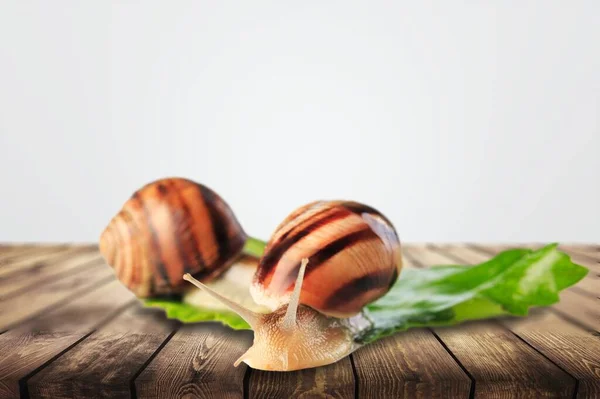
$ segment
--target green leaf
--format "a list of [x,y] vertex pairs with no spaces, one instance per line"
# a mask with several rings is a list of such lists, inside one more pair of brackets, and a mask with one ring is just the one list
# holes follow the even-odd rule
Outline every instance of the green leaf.
[[163,308],[166,313],[168,319],[176,319],[184,323],[190,323],[212,321],[217,321],[236,330],[240,330],[251,329],[249,325],[238,315],[230,311],[222,310],[205,309],[174,300],[162,299],[147,299],[143,301],[145,306],[150,307]]
[[[466,321],[508,315],[525,316],[531,307],[551,305],[559,301],[560,291],[580,281],[588,272],[587,268],[573,263],[567,255],[557,250],[555,243],[538,250],[515,249],[502,252],[484,263],[473,266],[450,265],[433,267],[425,269],[404,269],[396,283],[385,296],[365,307],[362,313],[370,322],[367,327],[360,331],[357,341],[367,343],[408,328],[453,325]],[[148,299],[143,302],[148,306],[163,308],[168,317],[187,323],[210,321],[218,321],[234,329],[250,329],[249,325],[235,313],[224,310],[202,308],[174,300]],[[257,256],[264,250],[264,243],[254,240],[245,246],[247,252]]]
[[407,269],[402,271],[400,278],[386,295],[365,308],[363,313],[371,322],[371,326],[362,331],[360,341],[366,343],[401,330],[413,327],[423,327],[458,324],[463,321],[507,315],[525,316],[530,307],[551,305],[559,301],[559,292],[581,280],[588,271],[585,267],[572,263],[569,257],[556,249],[555,243],[538,250],[518,249],[505,251],[486,262],[475,266],[439,266],[426,269]]

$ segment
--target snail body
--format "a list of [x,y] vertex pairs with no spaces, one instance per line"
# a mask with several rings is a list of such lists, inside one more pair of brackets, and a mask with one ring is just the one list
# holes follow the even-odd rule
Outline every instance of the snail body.
[[361,346],[356,338],[360,330],[368,322],[360,312],[363,307],[386,294],[397,279],[402,267],[399,239],[391,222],[375,209],[359,203],[347,201],[317,201],[299,208],[287,217],[277,228],[269,241],[253,278],[251,293],[256,302],[272,310],[269,314],[254,312],[232,301],[189,275],[183,277],[240,315],[254,330],[254,344],[234,364],[244,362],[254,369],[288,371],[330,364],[348,355]]
[[189,179],[174,177],[156,180],[145,185],[133,193],[103,231],[99,241],[100,251],[108,264],[113,268],[118,279],[140,298],[180,293],[187,288],[182,277],[184,273],[189,273],[204,281],[208,281],[224,272],[242,252],[247,236],[227,203],[210,188]]

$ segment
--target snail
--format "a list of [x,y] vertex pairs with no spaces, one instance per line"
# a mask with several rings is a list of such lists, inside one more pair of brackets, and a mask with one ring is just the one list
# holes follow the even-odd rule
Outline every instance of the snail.
[[269,308],[270,313],[259,313],[237,303],[199,281],[187,273],[183,278],[221,302],[242,317],[254,330],[254,344],[233,364],[237,367],[242,361],[254,369],[286,371],[315,367],[336,362],[359,348],[362,344],[355,338],[363,325],[368,322],[360,311],[363,307],[386,294],[397,279],[402,267],[400,242],[392,223],[375,209],[356,202],[346,201],[315,201],[299,208],[293,212],[278,226],[267,244],[253,278],[250,290],[254,301]]
[[182,277],[186,272],[206,282],[222,274],[241,256],[248,237],[227,203],[210,188],[188,179],[176,177],[153,180],[134,192],[102,232],[99,242],[100,251],[108,264],[113,267],[117,278],[139,298],[182,293],[188,288]]

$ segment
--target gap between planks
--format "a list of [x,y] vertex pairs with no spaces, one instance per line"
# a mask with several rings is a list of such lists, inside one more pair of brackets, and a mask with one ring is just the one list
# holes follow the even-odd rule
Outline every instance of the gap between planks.
[[134,296],[116,281],[113,281],[101,286],[97,286],[66,304],[48,310],[41,315],[26,322],[0,336],[0,345],[4,356],[0,361],[0,380],[4,382],[0,386],[0,398],[18,396],[19,386],[23,387],[27,380],[59,358],[66,353],[65,349],[72,349],[74,344],[78,344],[96,328],[105,323],[135,302]]
[[[594,329],[588,326],[583,330],[579,323],[573,325],[559,315],[560,319],[553,313],[547,313],[553,308],[534,308],[526,318],[500,318],[495,322],[507,328],[513,335],[536,351],[542,356],[576,380],[575,394],[579,393],[581,397],[595,397],[600,396],[600,359],[600,340],[593,335]],[[496,252],[489,253],[485,255],[479,252],[479,256],[468,248],[455,246],[442,248],[431,244],[430,249],[446,256],[450,259],[463,263],[472,264],[481,263]],[[562,340],[564,345],[568,342],[568,347],[549,343],[550,337],[553,339]],[[580,345],[583,341],[586,345]],[[544,318],[539,319],[540,315]]]
[[[510,391],[519,391],[526,395],[573,395],[577,379],[549,362],[538,352],[516,338],[509,330],[495,322],[485,321],[470,321],[451,327],[431,328],[443,342],[445,346],[470,374],[475,381],[475,396],[500,396]],[[422,266],[437,264],[449,264],[454,262],[438,253],[434,253],[428,248],[405,248],[406,257],[417,262]]]

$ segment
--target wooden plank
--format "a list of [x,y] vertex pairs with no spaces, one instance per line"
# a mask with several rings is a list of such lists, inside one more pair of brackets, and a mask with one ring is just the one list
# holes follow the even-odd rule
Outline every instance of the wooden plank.
[[185,324],[172,338],[134,381],[137,398],[171,398],[192,397],[243,398],[243,382],[247,367],[244,363],[236,367],[232,366],[235,360],[245,352],[252,343],[252,333],[248,331],[234,331],[215,323]]
[[40,256],[46,255],[50,255],[62,252],[69,250],[70,247],[66,246],[36,246],[38,247],[24,248],[20,248],[16,250],[8,252],[0,256],[0,270],[9,265],[13,263],[19,262],[33,258],[35,263],[35,258]]
[[420,263],[430,266],[442,265],[455,264],[450,260],[446,257],[434,251],[432,251],[426,247],[405,247],[402,252],[403,252],[405,257],[411,259],[419,259]]
[[[581,397],[594,397],[594,392],[600,392],[600,339],[589,331],[587,331],[560,318],[546,309],[537,309],[533,317],[519,318],[507,318],[501,322],[514,333],[579,381],[578,391]],[[445,251],[455,260],[460,260],[472,264],[479,263],[485,260],[485,256],[469,248],[455,247]],[[571,310],[569,314],[573,314],[572,309],[580,309],[582,299],[573,294],[568,294],[565,305],[565,296],[561,295],[561,304]],[[597,313],[595,320],[600,320],[600,313]],[[600,307],[600,301],[598,301],[596,309]]]
[[27,384],[30,398],[59,398],[88,397],[121,398],[130,396],[130,383],[142,367],[169,337],[180,324],[176,322],[166,319],[163,312],[157,309],[143,308],[139,303],[124,312],[55,361],[51,363],[30,379]]
[[583,329],[566,321],[550,311],[540,309],[525,318],[507,318],[501,322],[535,349],[542,353],[567,372],[578,380],[577,398],[600,398],[600,337],[592,332]]
[[44,253],[27,256],[15,261],[9,263],[0,268],[0,281],[8,278],[15,274],[23,274],[38,269],[42,269],[58,261],[61,261],[68,258],[68,257],[91,251],[91,249],[86,247],[70,247],[59,251],[48,253]]
[[70,298],[74,298],[79,295],[95,287],[103,281],[105,282],[114,278],[114,274],[111,268],[106,265],[102,265],[96,268],[75,270],[70,274],[64,278],[41,285],[30,290],[22,294],[0,301],[0,332],[12,326],[46,310]]
[[[567,315],[593,330],[600,331],[600,298],[594,296],[590,293],[582,293],[576,290],[583,280],[572,288],[562,291],[559,295],[561,301],[550,308]],[[454,261],[458,261],[462,260],[467,263],[481,263],[502,250],[495,247],[479,247],[474,250],[470,248],[457,248],[447,252],[456,256],[460,256],[460,259],[454,259]],[[596,277],[584,278],[586,281],[585,286],[592,289],[597,286]]]
[[[471,380],[442,345],[431,331],[427,329],[418,329],[399,333],[361,348],[352,355],[358,383],[358,397],[375,397],[379,398],[400,397],[468,397],[471,386]],[[403,263],[406,268],[416,267],[410,257],[403,250]]]
[[[576,382],[573,378],[537,352],[509,331],[496,323],[487,321],[467,323],[449,328],[442,327],[433,329],[447,347],[475,381],[475,397],[504,397],[509,393],[519,392],[523,397],[556,396],[572,396],[575,389]],[[424,266],[431,266],[419,257],[414,257],[417,261],[422,262]],[[446,264],[456,263],[449,259]]]
[[58,278],[66,276],[79,268],[103,267],[105,263],[100,254],[96,252],[87,251],[78,253],[64,255],[52,261],[38,264],[38,267],[26,269],[21,272],[15,272],[0,280],[0,300],[4,300],[25,290],[36,287],[41,284],[45,284]]
[[582,245],[561,245],[558,247],[568,253],[572,253],[590,258],[590,260],[600,262],[600,246]]
[[38,247],[39,246],[32,245],[16,244],[4,243],[0,245],[0,261],[4,259],[9,256],[30,251]]
[[416,329],[396,334],[361,348],[353,355],[358,382],[358,397],[379,398],[417,397],[428,398],[469,397],[472,382],[470,378],[453,359],[433,334],[428,329]]
[[12,398],[19,397],[19,386],[20,380],[26,387],[26,379],[41,367],[82,339],[94,329],[134,300],[134,296],[116,280],[90,291],[86,291],[69,303],[61,307],[55,308],[13,330],[0,335],[0,392],[0,398]]
[[279,398],[312,397],[343,398],[353,398],[355,385],[350,356],[335,363],[321,367],[288,372],[267,372],[259,370],[251,370],[249,385],[249,398]]

